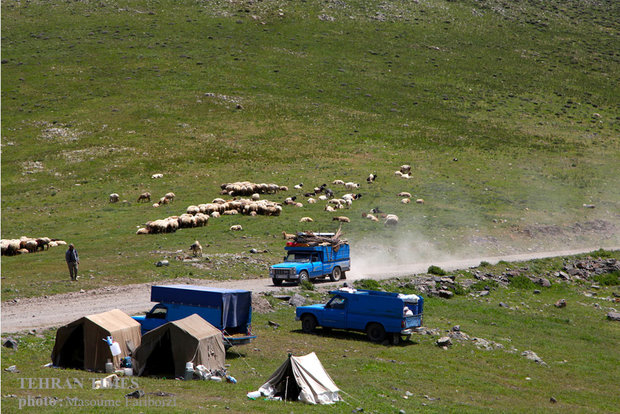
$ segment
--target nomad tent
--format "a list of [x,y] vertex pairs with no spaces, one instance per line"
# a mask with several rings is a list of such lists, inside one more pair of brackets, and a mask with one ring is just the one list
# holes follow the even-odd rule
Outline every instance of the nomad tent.
[[290,356],[272,375],[265,384],[260,387],[259,392],[263,395],[269,397],[280,397],[287,400],[299,400],[307,403],[316,404],[331,404],[341,399],[338,394],[339,390],[323,367],[321,363],[314,352],[307,355],[296,357]]
[[136,350],[133,356],[134,374],[145,376],[150,375],[172,377],[181,377],[185,374],[186,362],[193,362],[194,366],[203,365],[212,372],[224,369],[225,359],[225,350],[223,342],[222,332],[196,314],[194,314],[183,319],[169,322],[145,334],[142,338],[142,344]]
[[[105,371],[105,363],[109,360],[114,363],[115,368],[120,368],[120,359],[129,355],[134,348],[140,345],[140,324],[118,308],[110,311],[83,317],[60,328],[57,331],[55,344],[51,356],[52,362],[54,366],[100,371]],[[114,342],[118,343],[121,353],[113,357],[110,345],[105,341],[108,336],[112,336]]]

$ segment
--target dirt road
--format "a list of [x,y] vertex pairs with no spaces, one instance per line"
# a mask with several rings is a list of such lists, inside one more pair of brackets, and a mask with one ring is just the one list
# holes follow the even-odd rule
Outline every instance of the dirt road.
[[[154,305],[150,301],[150,284],[140,284],[138,285],[116,286],[87,291],[32,298],[21,299],[17,302],[9,301],[2,303],[2,335],[27,330],[60,326],[86,315],[103,312],[117,308],[131,315],[149,310]],[[426,271],[431,264],[439,266],[446,270],[462,269],[477,265],[483,260],[493,264],[501,260],[508,261],[517,261],[548,257],[571,255],[594,251],[595,247],[577,250],[529,253],[495,257],[481,257],[445,262],[419,263],[381,268],[381,273],[354,268],[347,275],[348,281],[364,278],[383,279],[398,276],[411,275]],[[223,288],[244,289],[254,292],[278,291],[281,287],[275,287],[267,277],[257,279],[225,281],[211,281],[196,279],[175,280],[175,283],[189,283]],[[333,284],[321,282],[322,285],[328,286]],[[615,250],[619,247],[613,247],[608,250]]]

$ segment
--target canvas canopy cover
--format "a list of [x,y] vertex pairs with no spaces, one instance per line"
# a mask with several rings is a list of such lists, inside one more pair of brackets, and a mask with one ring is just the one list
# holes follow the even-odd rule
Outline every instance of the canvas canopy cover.
[[307,355],[296,357],[290,356],[272,375],[265,384],[259,388],[259,392],[263,395],[269,397],[278,397],[289,400],[298,400],[312,404],[331,404],[342,399],[337,393],[340,391],[322,365],[315,353],[313,352]]
[[[104,313],[85,316],[58,329],[55,343],[51,356],[53,365],[61,367],[83,369],[98,371],[104,371],[106,362],[110,359],[114,364],[115,368],[120,368],[120,359],[129,355],[134,348],[140,345],[141,339],[140,324],[118,308]],[[108,336],[112,336],[113,340],[120,345],[121,354],[113,357],[110,347],[105,340]]]
[[133,354],[133,366],[135,374],[144,376],[151,375],[173,377],[183,376],[187,362],[193,362],[194,366],[203,365],[212,372],[223,369],[225,362],[225,349],[223,341],[222,332],[196,314],[194,314],[183,319],[169,322],[145,334],[142,338],[142,343]]

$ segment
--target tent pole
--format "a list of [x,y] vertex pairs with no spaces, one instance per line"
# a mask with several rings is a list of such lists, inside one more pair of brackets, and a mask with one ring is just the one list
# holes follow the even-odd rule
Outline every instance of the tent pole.
[[285,392],[284,401],[286,404],[287,398],[288,384],[289,376],[287,376],[286,379]]

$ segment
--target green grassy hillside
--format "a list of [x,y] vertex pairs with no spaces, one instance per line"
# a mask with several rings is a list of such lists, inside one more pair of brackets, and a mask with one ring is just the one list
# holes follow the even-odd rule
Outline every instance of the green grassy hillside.
[[[368,239],[391,246],[404,239],[428,242],[437,251],[456,255],[581,245],[617,244],[620,205],[619,42],[619,4],[613,1],[585,2],[420,1],[414,2],[320,1],[176,1],[20,2],[2,1],[2,237],[47,236],[74,242],[81,254],[84,278],[79,287],[68,284],[61,247],[43,253],[3,258],[3,298],[59,292],[71,289],[188,276],[213,278],[266,276],[266,267],[239,268],[239,264],[199,270],[176,263],[161,271],[151,263],[201,240],[208,255],[246,252],[252,247],[270,250],[261,259],[269,263],[281,257],[281,231],[337,228],[321,204],[285,209],[281,217],[227,217],[211,220],[207,228],[181,230],[174,234],[138,236],[133,232],[146,221],[182,213],[188,205],[212,201],[223,182],[246,180],[292,186],[302,181],[307,189],[338,178],[362,183],[363,198],[342,214],[352,218],[344,233],[354,244]],[[397,232],[362,219],[360,213],[377,206],[402,218]],[[143,190],[159,197],[171,190],[178,196],[174,204],[157,209],[134,202]],[[427,203],[400,205],[399,191],[408,191]],[[392,174],[404,162],[414,166],[411,181]],[[108,204],[108,193],[116,192],[128,203]],[[370,171],[380,174],[374,186],[364,183]],[[244,233],[229,234],[230,224],[243,224]],[[301,216],[313,216],[316,225],[299,225]],[[302,190],[267,197],[279,201]],[[150,179],[152,173],[164,173],[163,180]]]

